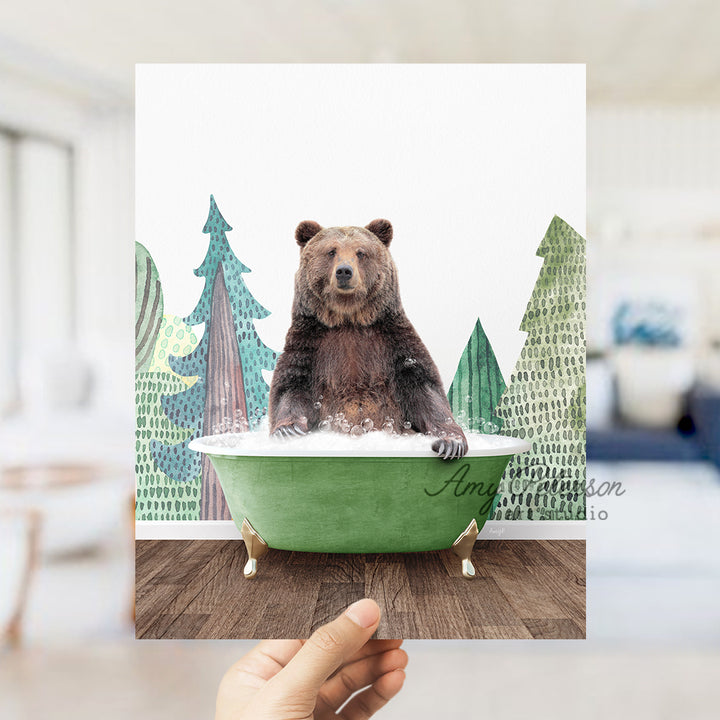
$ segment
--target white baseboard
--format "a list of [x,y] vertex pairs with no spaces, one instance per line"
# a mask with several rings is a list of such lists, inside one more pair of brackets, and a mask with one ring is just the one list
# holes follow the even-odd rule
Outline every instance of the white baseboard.
[[555,540],[586,540],[586,521],[571,520],[567,521],[493,521],[486,522],[479,535],[479,539],[530,540],[550,539]]
[[[585,540],[586,536],[586,521],[517,521],[488,521],[480,532],[479,539],[523,540],[530,539]],[[136,521],[136,540],[185,540],[189,539],[208,540],[224,540],[241,539],[240,533],[233,521]]]

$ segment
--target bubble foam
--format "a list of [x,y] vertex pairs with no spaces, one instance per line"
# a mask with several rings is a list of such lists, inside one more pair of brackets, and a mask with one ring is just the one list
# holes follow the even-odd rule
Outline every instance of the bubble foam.
[[[363,433],[358,425],[359,433],[345,433],[328,430],[318,430],[301,437],[277,438],[269,436],[267,429],[254,432],[217,434],[194,440],[190,445],[191,449],[210,454],[232,456],[338,457],[426,457],[436,456],[431,447],[435,437],[414,433],[402,434],[374,431]],[[469,448],[467,456],[509,455],[528,450],[531,446],[523,440],[503,435],[466,432]]]

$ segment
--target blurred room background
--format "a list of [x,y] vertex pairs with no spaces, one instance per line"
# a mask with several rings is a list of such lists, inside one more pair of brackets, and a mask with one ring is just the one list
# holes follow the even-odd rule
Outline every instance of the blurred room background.
[[[134,402],[133,371],[133,67],[135,62],[576,62],[587,63],[588,216],[588,479],[588,641],[584,643],[408,643],[411,659],[405,692],[383,716],[423,718],[469,710],[468,687],[481,675],[489,690],[474,689],[485,710],[519,712],[532,696],[534,716],[600,717],[618,708],[637,717],[702,717],[719,692],[708,671],[720,651],[720,292],[720,6],[709,0],[610,0],[595,4],[556,0],[409,2],[314,0],[299,7],[283,0],[264,2],[129,0],[121,5],[80,0],[32,0],[0,7],[0,578],[0,717],[125,716],[190,718],[211,712],[214,689],[224,667],[250,646],[246,643],[132,642],[132,526]],[[562,682],[563,704],[544,689]]]

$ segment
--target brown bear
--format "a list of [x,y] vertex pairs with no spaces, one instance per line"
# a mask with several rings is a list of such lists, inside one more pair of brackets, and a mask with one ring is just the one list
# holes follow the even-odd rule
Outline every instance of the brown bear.
[[304,221],[296,228],[296,240],[301,249],[299,269],[296,274],[291,326],[287,334],[284,350],[278,360],[270,390],[269,413],[270,433],[277,436],[301,435],[320,426],[328,416],[347,431],[359,425],[364,430],[392,427],[400,432],[417,432],[435,436],[432,449],[445,459],[462,458],[468,447],[465,435],[452,416],[437,367],[407,317],[401,305],[396,267],[388,249],[394,232],[389,221],[378,218],[365,227],[322,227],[314,221]]

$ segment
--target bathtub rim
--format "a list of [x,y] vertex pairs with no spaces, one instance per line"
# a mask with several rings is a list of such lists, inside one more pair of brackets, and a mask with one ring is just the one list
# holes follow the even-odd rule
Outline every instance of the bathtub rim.
[[[189,449],[209,455],[228,457],[251,458],[291,458],[295,459],[332,458],[360,458],[371,459],[416,458],[427,459],[440,457],[431,449],[429,441],[427,451],[407,450],[396,451],[390,454],[386,451],[382,453],[368,450],[350,452],[346,449],[336,450],[313,450],[300,453],[293,447],[294,439],[278,443],[278,449],[270,453],[266,450],[242,452],[243,448],[236,446],[232,447],[220,446],[208,443],[208,439],[216,439],[218,435],[211,435],[194,439],[188,444]],[[529,452],[532,447],[531,443],[523,439],[502,435],[509,442],[501,447],[484,448],[476,450],[470,449],[462,459],[471,458],[506,456]],[[228,433],[229,436],[242,435],[242,433]]]

